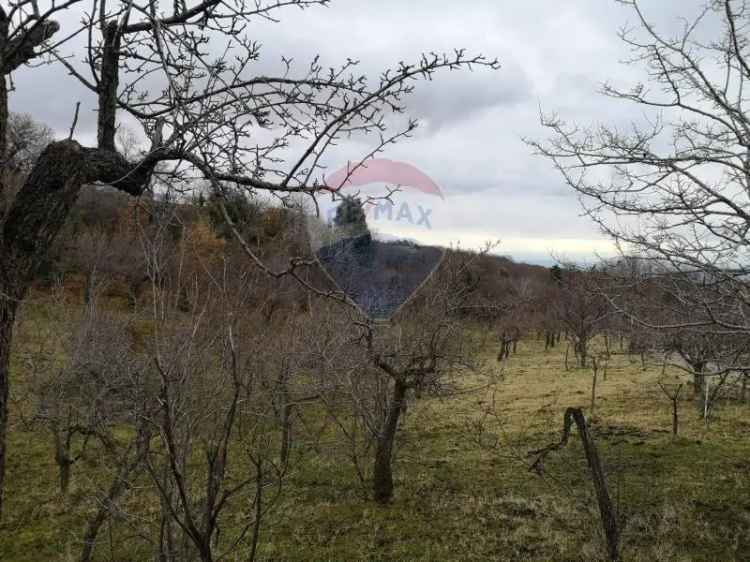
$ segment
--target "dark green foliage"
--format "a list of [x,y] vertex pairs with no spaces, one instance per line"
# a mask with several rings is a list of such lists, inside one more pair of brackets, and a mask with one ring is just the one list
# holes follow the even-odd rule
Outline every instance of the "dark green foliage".
[[[224,205],[233,224],[237,227],[239,231],[250,235],[249,238],[253,238],[250,227],[257,227],[260,222],[262,211],[258,204],[248,199],[244,193],[238,192],[231,192],[224,195]],[[213,197],[208,203],[209,219],[212,227],[218,236],[227,240],[232,238],[232,233],[230,227],[226,222],[217,200]]]
[[562,283],[562,270],[559,265],[556,264],[552,266],[550,271],[551,277],[554,282],[559,285]]
[[337,209],[334,219],[334,225],[340,228],[344,227],[351,231],[352,235],[361,235],[369,232],[366,221],[366,217],[362,201],[357,197],[349,196],[345,196]]

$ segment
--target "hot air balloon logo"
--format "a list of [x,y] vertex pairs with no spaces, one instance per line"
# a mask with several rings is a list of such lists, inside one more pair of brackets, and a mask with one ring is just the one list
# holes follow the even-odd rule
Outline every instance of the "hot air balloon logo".
[[325,178],[325,183],[334,194],[330,203],[321,213],[319,220],[313,220],[310,238],[312,248],[322,268],[330,278],[364,314],[374,319],[389,319],[413,296],[438,267],[444,255],[444,249],[432,243],[425,234],[432,230],[437,215],[436,210],[446,201],[442,191],[432,178],[414,165],[404,162],[380,158],[375,158],[363,162],[347,164]]

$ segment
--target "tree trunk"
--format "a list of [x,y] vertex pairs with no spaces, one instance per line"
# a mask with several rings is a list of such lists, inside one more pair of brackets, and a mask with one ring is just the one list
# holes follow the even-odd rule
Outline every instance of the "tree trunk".
[[137,309],[137,295],[136,290],[129,283],[127,291],[127,299],[128,307],[131,312],[135,312]]
[[212,550],[210,544],[210,538],[205,541],[201,542],[198,547],[200,556],[201,562],[213,562],[213,555]]
[[580,364],[581,368],[586,368],[587,364],[587,345],[585,341],[581,341],[579,349],[580,357]]
[[286,470],[289,458],[289,454],[291,449],[292,439],[292,418],[291,418],[293,406],[294,405],[287,402],[288,398],[285,392],[285,402],[282,408],[282,417],[281,421],[282,427],[282,437],[280,449],[280,463],[282,467],[282,470]]
[[173,549],[171,525],[170,527],[171,517],[164,514],[164,501],[162,498],[162,513],[160,523],[158,556],[159,562],[171,562],[175,559],[172,555]]
[[4,287],[0,282],[0,519],[2,518],[3,508],[3,501],[4,479],[6,459],[6,439],[8,419],[9,379],[10,354],[13,328],[16,310],[16,302],[4,296]]
[[71,468],[72,462],[70,458],[70,453],[68,443],[63,440],[58,427],[56,425],[52,430],[55,453],[55,461],[58,467],[58,471],[60,492],[63,496],[67,495],[71,474]]
[[93,299],[95,289],[96,281],[96,268],[93,268],[87,275],[86,284],[84,292],[84,303],[87,305],[91,303]]
[[407,386],[400,381],[396,380],[394,385],[393,394],[384,426],[378,437],[376,446],[373,479],[374,500],[382,505],[389,502],[393,495],[392,460],[392,454],[394,442],[399,420],[405,401]]
[[694,398],[698,400],[703,400],[705,382],[705,378],[701,371],[702,371],[702,367],[698,369],[694,369],[699,372],[694,372],[693,376],[693,380]]
[[70,479],[71,475],[71,463],[66,460],[58,464],[59,470],[59,480],[60,490],[62,495],[67,495],[69,488]]
[[87,523],[83,539],[83,546],[80,558],[80,562],[91,562],[97,537],[101,528],[111,515],[111,510],[114,504],[125,490],[127,483],[127,479],[133,467],[124,460],[123,465],[111,484],[106,498],[101,502],[97,511],[94,515]]
[[[7,188],[4,183],[7,179],[8,169],[6,165],[7,152],[8,124],[9,114],[8,110],[7,83],[4,75],[0,75],[0,221],[2,220],[6,207],[10,202]],[[7,40],[7,23],[0,22],[0,44],[5,45]]]
[[255,502],[255,520],[253,526],[251,541],[251,547],[247,562],[254,562],[256,558],[257,550],[260,534],[261,524],[263,513],[263,479],[264,475],[263,468],[263,460],[261,459],[257,465],[256,491]]
[[143,428],[139,428],[134,439],[118,460],[118,469],[111,482],[105,498],[100,501],[97,511],[87,522],[83,538],[83,546],[79,560],[83,562],[90,562],[93,556],[96,540],[103,524],[108,520],[116,503],[127,490],[141,468],[148,450],[150,439],[149,435]]
[[709,421],[709,408],[710,404],[709,387],[708,380],[704,380],[703,406],[703,413],[704,421],[707,428]]
[[0,518],[2,514],[8,414],[10,353],[13,327],[17,308],[44,259],[48,249],[62,226],[81,188],[84,165],[83,152],[77,143],[60,142],[52,144],[43,152],[16,198],[3,225],[0,235],[0,262],[3,266],[0,272]]
[[590,408],[591,412],[592,421],[595,415],[596,397],[596,389],[598,374],[598,363],[596,359],[592,359],[593,365],[593,369],[591,395],[591,404]]

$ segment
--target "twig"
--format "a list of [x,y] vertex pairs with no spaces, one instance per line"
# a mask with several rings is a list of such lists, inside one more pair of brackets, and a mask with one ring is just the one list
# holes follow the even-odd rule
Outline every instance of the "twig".
[[82,102],[78,101],[80,102],[76,102],[76,106],[75,110],[74,117],[70,130],[68,138],[68,140],[72,140],[77,124],[79,114],[80,104]]

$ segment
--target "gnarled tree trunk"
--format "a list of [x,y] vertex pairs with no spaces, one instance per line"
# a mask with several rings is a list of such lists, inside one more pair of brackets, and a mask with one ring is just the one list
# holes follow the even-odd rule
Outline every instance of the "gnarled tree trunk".
[[23,299],[44,258],[49,247],[62,226],[82,186],[83,155],[77,143],[53,143],[45,150],[16,198],[0,233],[0,337],[0,516],[2,515],[3,501],[2,497],[6,459],[6,438],[8,422],[8,407],[10,380],[10,355],[14,323],[18,306]]
[[407,387],[403,382],[396,380],[394,384],[393,393],[384,425],[377,440],[373,476],[373,489],[375,501],[381,504],[389,503],[393,495],[392,455],[395,437],[399,421],[405,402]]

